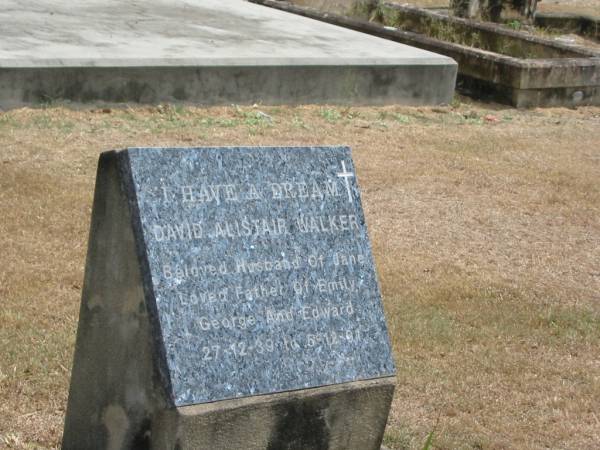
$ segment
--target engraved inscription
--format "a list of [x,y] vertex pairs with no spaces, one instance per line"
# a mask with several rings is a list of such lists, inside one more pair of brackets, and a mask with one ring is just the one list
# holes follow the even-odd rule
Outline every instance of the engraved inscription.
[[[309,234],[332,234],[360,230],[359,220],[356,214],[328,214],[324,211],[320,215],[302,214],[292,220],[282,217],[245,217],[223,221],[153,224],[152,229],[157,242],[228,239],[267,238],[274,239],[294,233]],[[203,264],[199,262],[163,265],[163,274],[166,279],[206,278],[231,274],[256,274],[326,268],[328,261],[334,266],[364,265],[367,261],[366,255],[333,252],[329,254],[296,255],[274,259],[233,257],[216,264]],[[268,196],[256,185],[215,184],[185,185],[176,190],[182,203],[213,203],[218,206],[224,203],[246,200],[286,201],[298,199],[305,201],[321,201],[342,196],[343,192],[338,186],[338,180],[284,181],[268,183]],[[328,278],[325,270],[318,278],[295,281],[288,286],[280,281],[274,284],[261,283],[253,279],[254,284],[225,286],[221,290],[192,293],[187,298],[179,297],[182,302],[189,301],[196,306],[214,303],[255,303],[272,298],[281,298],[291,295],[301,298],[317,294],[345,296],[359,292],[357,281],[346,276]],[[258,315],[229,315],[226,310],[221,314],[203,315],[198,318],[200,331],[231,330],[249,330],[261,324],[275,332],[279,324],[289,324],[298,321],[320,321],[353,316],[354,308],[352,301],[329,300],[324,304],[298,306],[279,309],[267,307]],[[279,336],[275,334],[268,339],[269,346],[243,341],[231,345],[221,342],[204,346],[205,358],[213,360],[228,355],[228,348],[233,356],[248,356],[254,349],[275,348]],[[292,349],[310,349],[339,342],[346,334],[331,330],[323,333],[310,334],[306,342],[279,341],[286,352]],[[343,179],[348,197],[352,201],[349,179],[354,176],[341,161],[342,172],[335,175]],[[177,196],[169,196],[169,190],[162,186],[163,201],[169,202],[176,201]],[[358,339],[359,333],[351,334],[353,339]]]

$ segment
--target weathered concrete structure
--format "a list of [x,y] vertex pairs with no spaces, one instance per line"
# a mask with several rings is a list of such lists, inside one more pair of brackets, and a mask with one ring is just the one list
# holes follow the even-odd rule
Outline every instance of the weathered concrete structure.
[[456,64],[450,58],[238,0],[223,2],[216,0],[151,0],[139,3],[122,0],[91,0],[87,2],[19,0],[6,0],[0,13],[0,108],[58,100],[156,103],[166,101],[186,101],[201,104],[287,104],[310,103],[373,104],[434,104],[448,102],[452,99],[456,75]]
[[391,3],[382,3],[378,9],[379,23],[333,14],[324,14],[314,9],[302,8],[283,2],[268,0],[253,0],[264,4],[394,41],[441,53],[451,57],[459,63],[457,89],[463,93],[507,103],[518,107],[600,105],[600,52],[571,46],[506,29],[494,24],[471,21],[413,7]]

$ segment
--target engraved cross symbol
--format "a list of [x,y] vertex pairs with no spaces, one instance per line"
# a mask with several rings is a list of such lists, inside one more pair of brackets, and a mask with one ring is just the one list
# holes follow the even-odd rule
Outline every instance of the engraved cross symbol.
[[343,177],[344,179],[348,195],[349,201],[351,204],[352,202],[352,196],[350,184],[349,179],[350,177],[354,177],[354,175],[352,172],[348,172],[346,169],[344,161],[341,161],[342,168],[342,172],[337,174],[338,177]]

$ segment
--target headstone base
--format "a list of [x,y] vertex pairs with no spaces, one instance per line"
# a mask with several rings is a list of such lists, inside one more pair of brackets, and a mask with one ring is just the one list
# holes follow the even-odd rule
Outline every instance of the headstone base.
[[152,441],[153,449],[197,449],[224,450],[242,448],[246,450],[379,450],[395,385],[395,376],[371,380],[354,382],[312,389],[223,401],[177,408],[166,411],[158,418]]

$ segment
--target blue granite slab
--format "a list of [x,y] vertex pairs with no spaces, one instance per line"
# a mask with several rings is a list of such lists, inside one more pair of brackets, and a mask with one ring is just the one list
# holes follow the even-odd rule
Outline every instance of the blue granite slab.
[[395,373],[388,336],[350,149],[346,147],[232,148],[131,148],[124,151],[129,167],[149,272],[149,282],[155,302],[173,400],[179,406],[389,376]]

